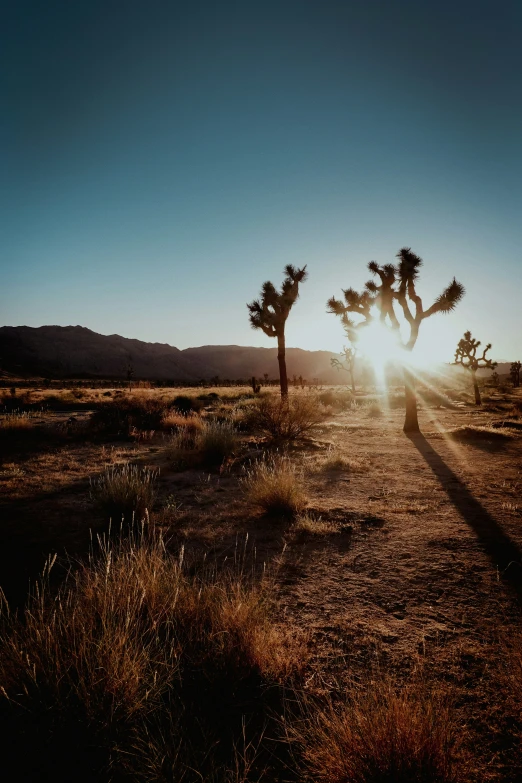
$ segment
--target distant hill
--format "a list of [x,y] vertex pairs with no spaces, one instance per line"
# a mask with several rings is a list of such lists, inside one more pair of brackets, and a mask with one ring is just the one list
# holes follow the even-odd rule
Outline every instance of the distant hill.
[[[254,375],[261,377],[266,373],[271,378],[278,378],[277,349],[234,346],[206,346],[181,350],[167,344],[145,342],[114,335],[104,336],[81,326],[6,327],[0,327],[0,367],[4,373],[23,376],[35,375],[54,378],[125,378],[129,362],[133,366],[135,378],[187,382],[218,378],[232,380],[247,379]],[[301,375],[308,380],[317,378],[324,383],[338,383],[343,377],[330,366],[330,358],[337,355],[327,351],[310,351],[294,348],[287,348],[287,365],[289,377]]]

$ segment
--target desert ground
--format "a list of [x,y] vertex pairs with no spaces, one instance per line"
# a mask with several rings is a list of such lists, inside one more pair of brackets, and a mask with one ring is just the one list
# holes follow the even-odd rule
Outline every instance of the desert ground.
[[[522,636],[519,628],[522,593],[522,393],[508,386],[484,389],[483,406],[474,406],[469,390],[449,389],[423,396],[419,416],[422,434],[407,436],[402,432],[404,410],[401,389],[352,394],[343,387],[290,391],[297,410],[304,405],[306,425],[294,438],[272,432],[256,409],[277,404],[277,389],[254,394],[248,388],[176,389],[85,389],[74,392],[32,388],[5,395],[0,433],[1,583],[5,595],[1,678],[4,757],[18,764],[17,780],[47,779],[68,780],[365,781],[522,781]],[[41,651],[36,619],[48,627],[51,608],[76,599],[79,575],[124,558],[128,539],[137,549],[161,546],[163,556],[182,563],[189,579],[204,579],[262,592],[264,657],[251,665],[263,680],[262,696],[234,699],[215,720],[234,723],[233,739],[176,728],[177,753],[169,755],[169,730],[147,722],[159,707],[143,712],[148,733],[163,740],[126,746],[115,727],[120,719],[102,701],[88,708],[79,690],[70,695],[84,671],[74,659],[59,676],[51,670],[51,641]],[[148,476],[154,491],[134,507],[110,496],[107,481],[130,467]],[[236,682],[229,672],[225,678],[206,677],[203,688],[228,705]],[[207,452],[198,437],[211,422],[222,440]],[[82,728],[65,736],[56,714]],[[29,761],[21,748],[33,747],[38,760]],[[127,414],[133,405],[151,416]],[[266,664],[269,645],[275,645],[272,663]],[[183,715],[192,708],[182,695]]]

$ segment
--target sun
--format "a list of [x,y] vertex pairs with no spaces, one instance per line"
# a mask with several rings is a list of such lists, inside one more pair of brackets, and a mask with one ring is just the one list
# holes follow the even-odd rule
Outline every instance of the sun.
[[362,356],[372,363],[378,375],[383,376],[385,366],[390,363],[397,362],[404,362],[406,355],[401,343],[400,338],[396,333],[378,322],[374,322],[359,331],[357,346]]

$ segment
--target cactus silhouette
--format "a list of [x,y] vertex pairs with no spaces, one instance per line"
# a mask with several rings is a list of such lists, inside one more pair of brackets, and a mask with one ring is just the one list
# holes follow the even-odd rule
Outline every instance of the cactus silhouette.
[[454,365],[460,365],[470,371],[472,377],[475,397],[475,405],[481,405],[482,403],[480,392],[477,381],[476,374],[477,370],[484,368],[493,370],[497,365],[497,363],[486,357],[486,353],[491,349],[492,345],[488,343],[483,350],[481,355],[477,356],[477,349],[481,346],[481,342],[473,338],[471,332],[467,331],[461,339],[458,344],[455,354]]
[[331,366],[338,370],[344,370],[350,374],[352,392],[355,396],[356,392],[354,373],[356,356],[356,349],[344,346],[343,351],[341,355],[343,360],[340,360],[336,358],[331,358]]
[[299,284],[305,281],[307,276],[306,266],[300,269],[288,264],[284,269],[286,276],[279,292],[270,281],[265,282],[262,287],[260,297],[247,305],[251,326],[255,329],[261,329],[268,337],[277,337],[278,347],[278,357],[281,393],[282,398],[288,398],[288,384],[285,353],[285,325],[291,309],[299,295]]
[[258,394],[260,392],[261,388],[261,383],[257,381],[256,377],[252,375],[251,382],[251,386],[254,394]]
[[520,373],[522,366],[520,361],[516,361],[511,363],[510,370],[510,376],[514,387],[520,387]]
[[[431,305],[425,310],[421,298],[417,291],[417,281],[423,260],[405,246],[397,253],[398,265],[387,264],[383,266],[372,260],[368,265],[369,271],[378,278],[380,284],[373,280],[367,281],[364,292],[358,293],[351,288],[343,290],[344,302],[333,297],[327,303],[327,311],[340,317],[345,331],[351,342],[356,345],[359,331],[373,322],[372,308],[377,309],[382,327],[388,329],[395,335],[397,342],[406,351],[412,351],[416,343],[422,321],[437,313],[447,313],[452,311],[464,295],[464,287],[454,279]],[[415,387],[415,377],[406,365],[404,369],[406,414],[403,428],[405,432],[418,432],[419,428]],[[402,315],[406,327],[409,333],[404,341],[401,336],[401,325],[398,314]],[[355,321],[351,314],[361,316],[363,320]]]

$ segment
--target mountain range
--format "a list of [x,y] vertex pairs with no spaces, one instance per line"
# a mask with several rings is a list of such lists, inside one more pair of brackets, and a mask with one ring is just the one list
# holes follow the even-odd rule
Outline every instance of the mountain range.
[[[102,335],[82,326],[66,326],[16,327],[0,326],[0,374],[18,377],[126,379],[129,367],[133,367],[133,378],[169,382],[194,383],[200,381],[245,381],[254,376],[262,379],[265,374],[271,379],[278,379],[277,348],[209,345],[181,350],[168,344],[146,342],[117,335]],[[331,384],[348,383],[348,374],[331,367],[331,359],[340,355],[327,351],[309,351],[297,348],[286,348],[288,377],[301,376],[309,381],[317,379],[322,383]],[[499,375],[509,374],[510,362],[500,362],[497,368]],[[356,377],[360,377],[362,364],[357,362]],[[490,375],[490,370],[483,370],[479,375]]]
[[[217,378],[233,380],[248,379],[253,375],[261,378],[266,374],[271,378],[278,378],[277,349],[235,346],[204,346],[182,350],[167,344],[146,342],[115,335],[104,336],[81,326],[44,326],[36,328],[24,326],[14,327],[0,327],[0,367],[2,371],[19,376],[38,376],[54,378],[95,378],[116,379],[125,378],[130,364],[136,379],[193,382]],[[324,383],[340,383],[344,375],[331,367],[330,359],[337,355],[327,351],[311,351],[295,348],[286,348],[288,376],[302,376],[310,381],[316,377]]]

